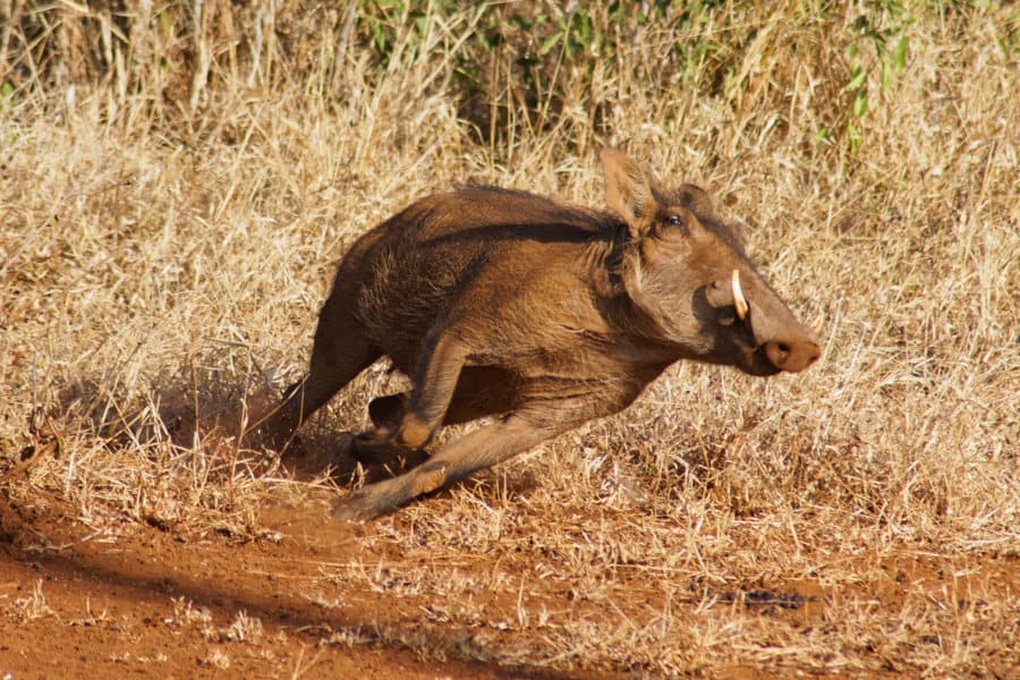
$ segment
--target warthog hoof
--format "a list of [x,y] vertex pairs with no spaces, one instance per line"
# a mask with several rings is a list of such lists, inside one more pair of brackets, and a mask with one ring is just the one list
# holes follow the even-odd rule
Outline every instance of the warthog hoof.
[[333,510],[333,516],[340,521],[355,523],[362,523],[367,522],[396,509],[396,505],[389,503],[383,494],[379,493],[378,485],[370,485],[355,491],[335,504]]

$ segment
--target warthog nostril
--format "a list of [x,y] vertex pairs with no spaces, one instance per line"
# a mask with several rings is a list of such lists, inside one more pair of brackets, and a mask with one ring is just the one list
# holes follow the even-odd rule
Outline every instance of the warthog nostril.
[[769,361],[777,368],[785,371],[794,372],[802,371],[814,363],[820,357],[820,349],[814,341],[808,340],[800,340],[796,341],[774,341],[766,343],[764,352]]

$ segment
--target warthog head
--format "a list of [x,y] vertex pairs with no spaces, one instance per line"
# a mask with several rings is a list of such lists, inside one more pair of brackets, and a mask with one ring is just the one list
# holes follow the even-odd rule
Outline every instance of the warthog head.
[[624,221],[629,229],[622,255],[621,278],[628,296],[658,329],[662,339],[677,346],[680,357],[735,366],[752,375],[767,376],[781,371],[798,372],[810,366],[820,355],[815,330],[799,322],[747,257],[740,229],[717,218],[708,193],[688,183],[670,191],[623,153],[606,149],[601,155],[605,173],[607,203]]

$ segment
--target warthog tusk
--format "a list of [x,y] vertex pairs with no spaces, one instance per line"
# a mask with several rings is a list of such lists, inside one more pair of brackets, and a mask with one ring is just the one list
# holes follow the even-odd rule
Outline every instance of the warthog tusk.
[[819,310],[819,311],[815,318],[809,325],[809,329],[816,335],[820,334],[822,328],[825,320],[825,315],[824,310]]
[[734,306],[736,311],[737,317],[741,320],[745,319],[749,310],[749,306],[741,288],[739,270],[734,268],[732,275],[731,283]]

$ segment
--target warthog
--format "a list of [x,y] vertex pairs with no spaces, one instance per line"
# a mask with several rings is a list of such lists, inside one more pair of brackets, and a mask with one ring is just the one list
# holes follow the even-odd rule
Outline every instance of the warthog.
[[[424,198],[358,238],[339,266],[332,293],[321,308],[308,375],[288,392],[266,423],[279,444],[348,382],[379,358],[387,355],[395,368],[411,377],[411,392],[373,399],[368,410],[376,429],[353,438],[352,453],[361,460],[376,463],[418,459],[424,461],[401,475],[360,488],[338,504],[336,515],[347,520],[370,519],[500,462],[587,421],[622,411],[666,368],[680,359],[730,365],[756,377],[804,370],[821,354],[814,330],[799,322],[746,256],[741,230],[717,217],[707,192],[688,183],[669,190],[622,152],[606,149],[601,154],[609,212],[566,205],[537,195],[491,187],[472,187]],[[495,419],[427,456],[423,451],[440,427],[490,416]]]

